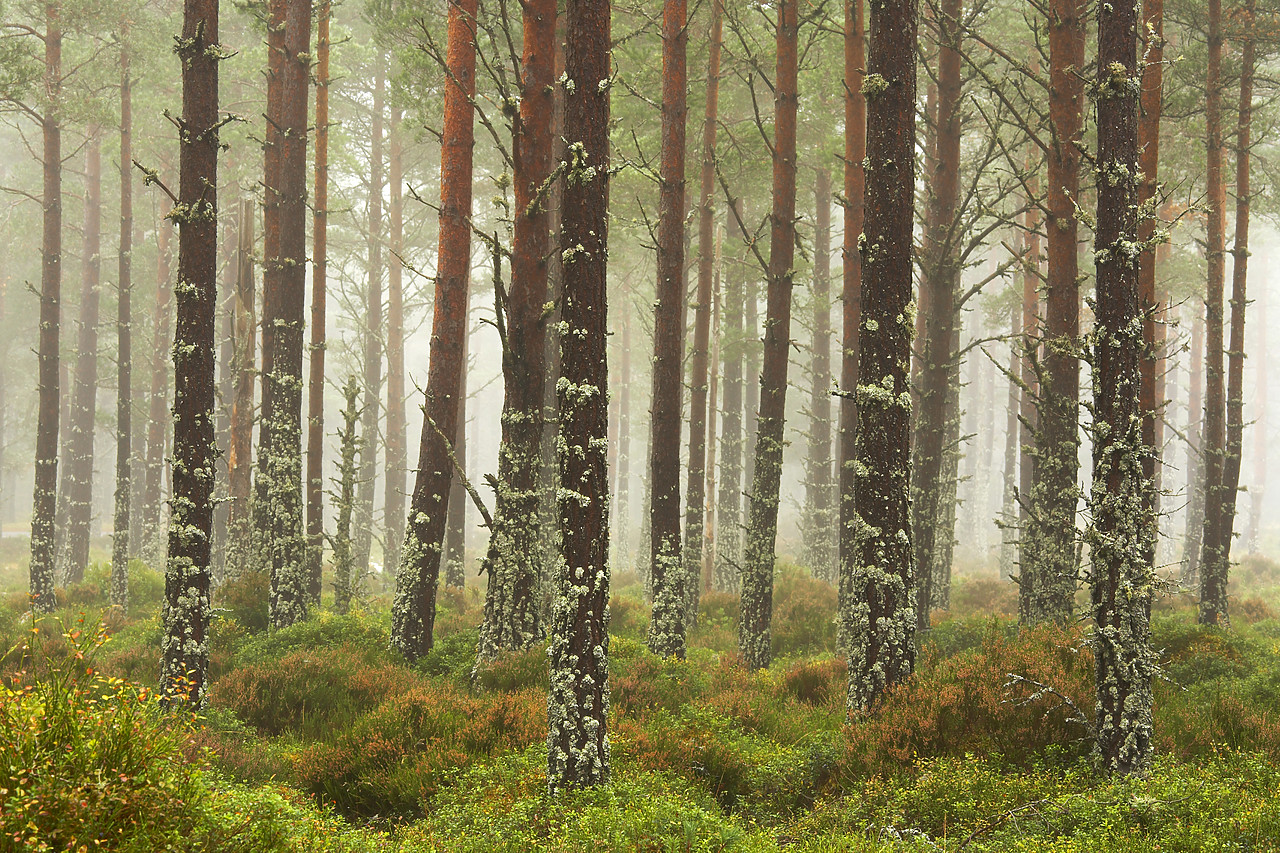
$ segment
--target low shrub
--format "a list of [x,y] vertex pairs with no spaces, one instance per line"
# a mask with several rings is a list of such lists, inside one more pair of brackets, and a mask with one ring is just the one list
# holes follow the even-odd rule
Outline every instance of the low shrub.
[[526,650],[506,653],[486,667],[478,671],[476,683],[479,688],[486,691],[495,690],[508,693],[529,688],[536,688],[544,690],[549,689],[549,669],[545,644],[538,644]]
[[269,596],[269,576],[265,571],[246,571],[237,577],[226,580],[217,590],[214,605],[218,610],[225,611],[226,615],[254,633],[266,632],[270,624],[268,604]]
[[1018,587],[1012,580],[1003,580],[993,575],[959,575],[952,582],[950,613],[960,617],[985,616],[1016,617],[1018,613]]
[[774,583],[772,643],[773,654],[778,657],[831,654],[835,651],[837,594],[831,585],[810,576],[805,570],[784,564]]

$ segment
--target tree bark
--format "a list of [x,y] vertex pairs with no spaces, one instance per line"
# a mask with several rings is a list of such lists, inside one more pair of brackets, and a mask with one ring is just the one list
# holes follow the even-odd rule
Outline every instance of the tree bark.
[[120,63],[120,230],[118,256],[117,344],[117,393],[116,478],[115,482],[110,597],[111,604],[128,611],[128,575],[131,486],[132,422],[132,297],[131,264],[133,224],[132,202],[132,81],[130,69],[129,27],[127,21],[122,23]]
[[810,423],[807,450],[805,512],[806,517],[805,544],[806,562],[814,576],[830,583],[836,583],[835,546],[835,520],[833,510],[833,494],[831,416],[831,299],[830,295],[831,175],[825,165],[818,168],[815,180],[815,209],[813,295],[813,342],[811,353]]
[[472,99],[475,89],[475,28],[477,0],[449,0],[446,60],[450,78],[445,90],[441,161],[441,194],[438,260],[424,422],[402,562],[392,612],[392,646],[413,661],[432,648],[436,597],[445,527],[448,489],[453,475],[449,437],[456,435],[460,380],[464,365],[458,345],[467,322],[474,132]]
[[[1143,440],[1152,450],[1146,457],[1145,475],[1155,484],[1159,481],[1157,470],[1161,465],[1163,395],[1158,393],[1160,378],[1157,338],[1161,309],[1156,288],[1156,271],[1157,253],[1153,241],[1156,221],[1154,216],[1143,216],[1139,222],[1138,236],[1144,247],[1138,262],[1139,289],[1144,311],[1144,336],[1146,350],[1141,361],[1142,377]],[[1144,47],[1138,133],[1139,164],[1142,177],[1138,190],[1138,204],[1145,207],[1153,206],[1158,187],[1159,145],[1163,97],[1163,22],[1164,0],[1142,0],[1142,35]],[[1153,502],[1152,511],[1159,513],[1159,488],[1152,488],[1147,493]]]
[[653,608],[648,634],[648,646],[653,653],[663,657],[685,658],[687,566],[681,562],[679,440],[681,425],[685,295],[684,279],[685,151],[687,100],[687,25],[685,0],[664,0],[663,13],[662,134],[658,221],[657,298],[655,310],[650,475],[652,483],[650,519]]
[[[685,576],[685,625],[691,627],[696,623],[701,587],[701,569],[704,546],[705,508],[709,471],[707,467],[709,358],[712,290],[716,252],[714,229],[715,203],[715,171],[720,68],[723,27],[723,0],[712,0],[704,118],[702,130],[702,155],[698,217],[698,281],[694,323],[694,341],[691,356],[688,479],[683,549]],[[686,92],[683,86],[680,95],[684,99]],[[681,55],[682,73],[685,60]]]
[[578,249],[564,265],[564,323],[576,333],[562,336],[562,376],[558,384],[560,457],[563,487],[559,492],[560,529],[564,562],[558,573],[551,634],[548,754],[548,787],[552,791],[609,784],[610,762],[607,722],[609,698],[608,619],[609,586],[606,445],[607,413],[607,233],[609,142],[610,0],[567,0],[565,128],[573,134],[568,145],[570,161],[565,183],[563,229],[567,244]]
[[218,42],[218,0],[185,0],[183,32],[176,49],[182,65],[183,109],[180,125],[180,203],[169,216],[179,227],[179,247],[174,358],[174,434],[171,515],[165,585],[160,682],[166,701],[198,707],[204,704],[209,653],[210,573],[215,447],[213,415],[215,405],[214,362],[217,256],[218,65],[222,50]]
[[251,200],[241,199],[239,207],[237,229],[235,323],[235,337],[236,349],[233,361],[235,380],[231,409],[231,428],[228,455],[229,483],[229,500],[227,574],[229,578],[237,577],[250,566],[253,557],[251,500],[252,492],[252,433],[254,418],[255,355],[256,349],[255,289],[253,263],[254,241],[254,205]]
[[495,659],[501,651],[526,649],[538,640],[541,632],[540,561],[538,512],[543,426],[547,284],[547,259],[550,249],[547,191],[552,168],[552,127],[557,11],[555,0],[538,0],[524,4],[523,17],[522,94],[514,142],[514,191],[515,213],[510,288],[505,301],[505,333],[503,343],[504,398],[494,521],[485,566],[489,576],[477,654],[477,668]]
[[276,155],[274,170],[268,165],[264,187],[265,206],[263,308],[264,320],[264,383],[259,468],[265,479],[261,552],[270,576],[270,616],[273,627],[286,627],[306,618],[310,582],[306,565],[308,548],[303,521],[302,410],[307,195],[306,162],[311,15],[311,0],[272,0],[269,4],[268,147]]
[[1224,478],[1226,415],[1224,356],[1225,206],[1225,182],[1223,174],[1222,89],[1222,64],[1223,46],[1221,0],[1208,0],[1208,67],[1206,84],[1207,182],[1206,254],[1208,265],[1206,296],[1206,344],[1205,419],[1201,455],[1203,470],[1205,505],[1201,545],[1200,600],[1199,620],[1202,624],[1217,625],[1227,612],[1226,565],[1223,560],[1224,546],[1221,534],[1222,508],[1225,501]]
[[720,330],[720,292],[721,278],[718,263],[713,284],[711,318],[712,340],[709,364],[706,471],[706,494],[704,500],[705,517],[700,575],[697,580],[703,592],[711,592],[713,584],[717,526],[717,515],[715,503],[716,485],[717,421],[717,396],[719,392]]
[[331,0],[320,0],[317,12],[317,36],[315,80],[315,132],[311,330],[309,356],[306,474],[307,593],[309,606],[319,606],[322,590],[321,574],[324,548],[324,403],[327,311],[327,238],[330,41]]
[[864,233],[859,243],[862,266],[862,310],[857,396],[858,422],[853,524],[853,549],[843,570],[850,573],[851,599],[846,638],[849,664],[848,707],[855,712],[873,708],[887,689],[911,675],[915,660],[915,590],[909,516],[910,446],[910,392],[907,375],[912,331],[911,304],[916,78],[917,5],[913,0],[886,0],[871,7],[868,73],[861,88],[867,100],[867,163],[874,164],[866,176]]
[[1098,6],[1097,120],[1098,142],[1097,222],[1095,243],[1097,285],[1094,366],[1093,480],[1090,501],[1092,524],[1088,538],[1091,552],[1096,682],[1096,753],[1108,772],[1144,775],[1150,766],[1152,747],[1152,677],[1158,663],[1150,645],[1150,609],[1156,581],[1153,565],[1156,520],[1148,493],[1152,484],[1144,459],[1150,452],[1142,437],[1141,360],[1147,348],[1134,245],[1138,237],[1138,113],[1137,13],[1135,4],[1102,4]]
[[1200,571],[1200,552],[1205,516],[1204,460],[1203,449],[1204,419],[1203,396],[1205,319],[1203,314],[1192,306],[1191,359],[1186,431],[1187,455],[1187,509],[1183,557],[1183,585],[1193,587],[1198,584]]
[[44,64],[45,111],[41,118],[43,142],[43,220],[38,372],[39,382],[29,577],[29,592],[35,613],[49,613],[55,608],[55,537],[54,524],[56,508],[60,405],[60,359],[59,346],[62,243],[61,130],[61,64],[62,44],[61,11],[56,0],[45,3]]
[[773,144],[773,200],[763,367],[760,383],[761,404],[758,419],[755,465],[750,502],[748,537],[743,573],[739,649],[749,670],[768,666],[772,658],[771,639],[772,598],[785,417],[795,239],[798,17],[797,0],[781,0],[777,8],[774,139]]
[[[466,585],[466,532],[469,499],[460,478],[455,478],[449,487],[444,557],[445,586],[463,590]],[[467,434],[468,371],[470,358],[470,321],[464,324],[464,335],[461,343],[462,355],[462,365],[458,396],[457,431],[453,449],[460,465],[466,458],[468,449]]]
[[385,551],[385,572],[398,574],[404,536],[407,451],[407,421],[405,411],[403,288],[403,164],[401,138],[401,111],[397,108],[392,111],[389,152],[389,181],[390,197],[388,213],[389,237],[387,325],[386,351],[387,363],[386,469],[384,488]]
[[170,420],[167,416],[169,408],[169,363],[165,355],[171,351],[173,343],[171,323],[173,288],[170,251],[171,224],[163,220],[157,224],[157,294],[155,304],[146,456],[144,522],[148,537],[146,558],[153,566],[166,561],[167,533],[164,525],[163,478]]
[[857,597],[855,586],[854,560],[857,548],[855,532],[857,473],[857,390],[860,352],[861,298],[861,256],[859,246],[864,224],[865,176],[863,167],[867,141],[866,101],[862,88],[865,71],[865,26],[862,0],[847,0],[844,37],[845,136],[844,169],[844,228],[842,252],[842,336],[839,417],[839,472],[838,593],[837,648],[841,654],[847,654],[856,619]]
[[1021,386],[1017,380],[1024,351],[1022,340],[1022,320],[1021,305],[1015,304],[1010,310],[1010,350],[1008,372],[1009,381],[1006,414],[1001,525],[1000,580],[1008,580],[1013,576],[1017,547],[1018,511],[1017,512],[1020,436],[1019,405],[1021,397]]
[[[746,260],[739,256],[728,260],[725,270],[724,324],[721,332],[724,342],[721,454],[719,497],[717,503],[719,538],[715,561],[714,589],[723,592],[736,592],[739,587],[741,564],[744,425],[743,408],[744,382],[744,363],[748,342],[744,328],[745,310],[744,273]],[[744,219],[741,199],[734,199],[733,221]]]

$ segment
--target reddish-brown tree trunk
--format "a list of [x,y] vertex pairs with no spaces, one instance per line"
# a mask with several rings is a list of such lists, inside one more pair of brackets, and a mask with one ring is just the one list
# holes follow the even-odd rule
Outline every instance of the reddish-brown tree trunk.
[[441,158],[441,193],[438,260],[424,420],[415,484],[409,512],[405,544],[392,613],[392,645],[412,661],[431,649],[449,486],[454,473],[449,437],[456,435],[460,380],[464,364],[458,344],[467,322],[474,132],[472,99],[474,95],[476,53],[474,32],[477,0],[449,0],[446,59],[450,80],[446,86]]
[[1222,91],[1222,67],[1223,45],[1221,0],[1208,0],[1208,63],[1205,100],[1207,145],[1206,190],[1207,199],[1206,254],[1208,265],[1206,296],[1206,351],[1205,416],[1201,455],[1203,466],[1205,505],[1201,546],[1200,603],[1199,618],[1202,624],[1216,625],[1227,613],[1226,568],[1220,557],[1224,553],[1221,532],[1222,507],[1225,501],[1223,474],[1225,455],[1226,409],[1224,355],[1225,210],[1225,182],[1223,172]]
[[315,131],[311,326],[308,386],[308,424],[306,470],[307,587],[308,601],[311,606],[319,606],[321,594],[321,572],[324,547],[324,470],[323,465],[326,332],[328,161],[331,0],[320,0],[317,17],[316,65],[314,70],[315,92]]
[[848,612],[843,613],[849,664],[848,706],[852,711],[875,707],[884,691],[909,676],[915,665],[915,595],[909,511],[910,451],[910,393],[907,374],[912,330],[910,320],[914,194],[917,10],[915,0],[886,0],[871,6],[869,63],[863,89],[867,99],[867,163],[874,164],[866,180],[864,236],[858,245],[862,256],[862,314],[859,357],[857,463],[853,518],[854,548],[843,571],[851,573]]
[[185,0],[183,32],[176,50],[182,65],[183,109],[181,124],[179,205],[170,216],[179,227],[179,247],[175,337],[171,524],[169,530],[160,685],[168,701],[198,706],[204,703],[209,651],[208,637],[215,443],[213,417],[215,402],[215,340],[217,249],[218,63],[222,54],[218,39],[218,0]]
[[698,281],[694,322],[694,339],[691,357],[688,476],[683,550],[685,574],[685,622],[688,627],[696,623],[701,584],[700,580],[704,542],[705,508],[707,491],[708,391],[711,301],[716,251],[713,225],[715,212],[715,171],[721,47],[723,27],[722,0],[712,0],[705,109],[702,130],[702,154],[698,224]]
[[59,349],[62,240],[61,135],[60,115],[62,34],[60,8],[55,0],[45,3],[44,78],[45,111],[41,118],[43,141],[43,207],[41,287],[38,356],[39,394],[35,448],[35,468],[29,573],[29,592],[35,612],[51,612],[55,606],[55,529],[60,407],[60,358]]
[[773,143],[773,191],[767,308],[754,475],[752,481],[746,556],[744,561],[739,649],[749,669],[765,668],[771,661],[772,592],[781,476],[788,365],[795,239],[798,18],[797,0],[782,0],[777,7],[774,138]]
[[607,233],[609,142],[610,0],[567,0],[566,79],[574,84],[565,97],[565,124],[571,157],[564,193],[563,231],[567,245],[581,248],[564,265],[564,321],[575,333],[562,336],[562,375],[558,384],[560,457],[563,487],[558,494],[564,566],[558,573],[549,656],[551,677],[548,710],[548,785],[551,791],[608,784],[610,772],[607,720],[609,699],[608,570],[608,473],[606,469],[607,388]]
[[863,163],[866,153],[866,101],[862,91],[865,68],[865,26],[862,0],[847,0],[844,37],[845,135],[844,170],[844,230],[842,252],[842,342],[839,417],[839,522],[838,545],[839,579],[838,583],[839,609],[837,646],[843,654],[847,650],[853,626],[849,619],[856,605],[853,568],[856,545],[854,522],[856,515],[857,405],[861,312],[861,258],[859,242],[863,229],[865,178]]
[[407,450],[407,421],[405,411],[405,400],[403,294],[403,163],[401,139],[401,114],[398,108],[393,110],[391,118],[388,180],[390,192],[388,213],[389,237],[387,322],[386,345],[387,369],[386,472],[384,487],[385,553],[385,570],[393,574],[398,573],[404,535]]

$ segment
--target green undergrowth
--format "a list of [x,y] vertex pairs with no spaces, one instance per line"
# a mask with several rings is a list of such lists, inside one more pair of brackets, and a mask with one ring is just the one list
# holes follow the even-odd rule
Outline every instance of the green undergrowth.
[[[0,719],[9,782],[0,793],[1,849],[100,849],[465,851],[516,850],[1040,850],[1280,850],[1280,625],[1267,598],[1243,599],[1230,631],[1200,628],[1186,602],[1163,601],[1152,623],[1163,666],[1154,721],[1160,759],[1148,780],[1100,780],[1090,767],[1087,719],[1092,715],[1093,661],[1083,628],[1019,630],[1006,613],[1010,591],[993,578],[958,578],[951,614],[938,614],[922,641],[916,676],[889,695],[875,715],[845,718],[845,664],[834,655],[835,592],[793,566],[782,566],[775,588],[775,665],[749,674],[736,656],[737,598],[723,594],[705,595],[686,661],[656,658],[644,646],[647,613],[636,582],[623,583],[611,606],[612,786],[550,798],[545,794],[546,647],[504,657],[471,679],[481,598],[474,590],[441,596],[436,647],[413,665],[388,650],[386,601],[374,596],[348,617],[322,613],[290,628],[268,633],[256,627],[250,586],[224,588],[211,636],[211,705],[194,723],[161,712],[152,693],[160,637],[155,573],[138,563],[130,572],[139,594],[128,618],[104,608],[101,566],[61,598],[64,632],[47,619],[33,644],[30,618],[16,599],[0,609],[0,638],[15,649],[0,664],[5,687]],[[93,614],[99,614],[112,637],[98,648]],[[39,835],[19,823],[20,814],[40,813]]]

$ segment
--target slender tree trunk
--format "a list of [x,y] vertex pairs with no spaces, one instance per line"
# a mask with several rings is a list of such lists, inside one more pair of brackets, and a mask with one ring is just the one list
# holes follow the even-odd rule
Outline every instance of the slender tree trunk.
[[839,418],[839,467],[838,600],[837,648],[841,654],[847,654],[859,619],[856,563],[857,543],[856,539],[857,439],[858,422],[857,393],[860,351],[861,301],[861,258],[859,243],[864,226],[865,176],[863,167],[867,142],[866,101],[863,91],[865,68],[865,26],[862,0],[847,0],[844,36],[845,142],[843,179],[845,201],[842,255],[842,337]]
[[231,406],[231,425],[228,455],[229,483],[229,503],[227,573],[229,578],[237,577],[249,567],[253,558],[253,541],[251,502],[252,490],[252,432],[254,417],[255,354],[256,348],[255,292],[253,263],[254,239],[254,206],[252,200],[240,199],[237,229],[238,242],[236,256],[235,338],[236,348],[233,365],[235,381]]
[[[959,316],[956,317],[949,349],[952,354],[946,404],[946,428],[940,489],[939,508],[935,538],[936,557],[933,564],[932,607],[941,610],[950,610],[952,571],[956,541],[955,534],[959,501],[958,494],[960,461],[963,454],[961,427],[960,393],[962,359],[954,355],[960,348]],[[959,298],[957,289],[953,303]],[[958,275],[955,284],[958,290],[959,282]]]
[[[460,478],[454,478],[449,490],[444,558],[445,586],[463,590],[466,585],[466,531],[469,499]],[[464,324],[464,335],[461,343],[462,353],[462,365],[458,396],[457,432],[453,452],[461,465],[466,458],[468,449],[467,430],[468,375],[470,344],[470,320]]]
[[117,352],[117,391],[116,478],[115,483],[110,598],[112,605],[128,611],[128,573],[131,488],[132,420],[132,297],[131,264],[133,224],[132,201],[132,84],[129,49],[129,27],[126,20],[121,28],[120,81],[120,232],[118,254]]
[[[745,518],[750,505],[752,487],[756,465],[758,436],[758,416],[760,408],[760,386],[762,347],[758,312],[759,304],[759,282],[755,276],[755,265],[748,259],[750,265],[745,290],[744,324],[747,331],[744,342],[744,382],[744,392],[746,397],[744,405],[745,430],[744,443],[744,473],[743,514]],[[744,534],[748,531],[744,523],[743,530]],[[739,585],[741,581],[741,568],[739,574]]]
[[1222,535],[1222,509],[1225,502],[1224,466],[1226,451],[1226,411],[1224,355],[1225,205],[1225,182],[1223,173],[1222,90],[1222,61],[1223,47],[1221,0],[1208,0],[1208,68],[1206,85],[1207,181],[1207,223],[1206,227],[1208,272],[1206,295],[1206,361],[1205,416],[1202,451],[1205,503],[1201,551],[1200,596],[1200,620],[1202,624],[1216,625],[1225,620],[1227,609],[1226,569],[1224,539]]
[[1048,272],[1044,344],[1044,381],[1038,397],[1037,452],[1022,571],[1031,585],[1026,621],[1069,620],[1073,611],[1077,579],[1076,522],[1078,501],[1079,393],[1079,317],[1078,230],[1079,151],[1076,144],[1082,133],[1085,32],[1085,4],[1079,0],[1053,0],[1050,13],[1050,138],[1048,158],[1047,238]]
[[1152,482],[1144,459],[1150,452],[1142,436],[1141,361],[1147,348],[1142,320],[1145,312],[1138,281],[1138,265],[1131,248],[1138,238],[1138,110],[1137,13],[1135,3],[1098,5],[1097,115],[1099,172],[1108,179],[1098,180],[1095,249],[1097,284],[1094,366],[1094,441],[1090,544],[1097,691],[1096,710],[1097,755],[1108,772],[1145,775],[1150,765],[1152,749],[1152,678],[1158,661],[1150,646],[1150,611],[1156,580],[1152,562],[1157,526],[1149,494]]
[[60,404],[60,357],[59,350],[62,241],[61,132],[60,122],[62,33],[60,8],[55,0],[45,3],[44,63],[45,111],[41,118],[43,141],[43,210],[41,292],[38,355],[38,401],[29,577],[29,591],[34,612],[47,613],[55,608],[55,538],[54,523],[56,510]]
[[1039,290],[1041,278],[1041,243],[1038,231],[1041,221],[1034,197],[1040,187],[1033,174],[1028,181],[1029,206],[1024,218],[1024,229],[1021,314],[1019,414],[1020,455],[1017,499],[1018,505],[1019,622],[1025,625],[1033,622],[1032,605],[1034,590],[1034,532],[1031,520],[1038,459],[1037,446],[1039,427],[1037,402],[1040,395],[1040,385],[1043,332]]
[[[655,315],[650,473],[652,484],[650,512],[651,574],[654,601],[648,636],[648,648],[661,657],[685,657],[687,565],[681,564],[680,493],[680,459],[678,438],[681,428],[685,288],[684,284],[685,146],[687,83],[686,55],[687,37],[685,0],[665,0],[663,17],[662,132],[658,238],[658,276]],[[697,428],[705,430],[705,423],[700,421]],[[705,375],[705,352],[702,363]]]
[[632,446],[631,384],[627,380],[631,375],[631,312],[623,312],[621,336],[621,368],[618,374],[624,379],[619,384],[619,404],[617,478],[614,515],[617,532],[618,550],[614,565],[625,567],[631,563],[631,474],[630,469]]
[[383,214],[382,207],[383,177],[383,125],[385,70],[380,54],[375,60],[375,77],[371,121],[370,164],[370,185],[368,203],[367,278],[363,335],[363,361],[364,397],[362,413],[360,467],[358,480],[353,560],[357,573],[368,571],[373,535],[374,504],[376,485],[383,345],[382,242]]
[[144,523],[149,542],[145,558],[154,566],[167,560],[167,533],[164,523],[163,478],[170,420],[166,415],[169,409],[169,363],[166,355],[172,351],[173,338],[171,325],[173,288],[170,252],[171,224],[166,220],[157,223],[158,286],[155,304],[146,460]]
[[914,189],[917,9],[915,0],[886,0],[871,7],[869,71],[862,88],[867,100],[867,163],[876,164],[866,175],[864,236],[858,245],[862,256],[862,309],[858,395],[857,476],[854,498],[853,549],[845,561],[853,592],[846,637],[849,666],[848,708],[857,712],[875,707],[885,690],[909,676],[915,665],[915,589],[908,503],[910,492],[910,395],[907,372],[912,330],[910,323]]
[[218,341],[215,436],[219,452],[216,459],[215,470],[212,557],[212,589],[215,593],[226,578],[229,529],[229,470],[226,451],[230,443],[230,427],[231,403],[234,396],[235,374],[234,368],[235,346],[236,255],[238,235],[233,221],[228,216],[222,228],[222,246],[218,263],[220,282],[217,313],[221,323],[220,337]]
[[[720,64],[723,23],[722,0],[712,0],[705,109],[702,131],[702,153],[700,198],[698,212],[698,283],[695,312],[690,387],[689,465],[683,550],[685,573],[685,624],[690,627],[696,623],[701,584],[700,580],[704,542],[705,508],[709,472],[706,464],[708,433],[708,388],[711,302],[716,248],[714,229],[715,203],[715,173]],[[685,63],[683,46],[680,61],[683,76]],[[682,86],[679,95],[683,102],[686,87]],[[682,140],[684,117],[681,109]]]
[[273,0],[269,3],[271,66],[269,73],[267,145],[276,155],[274,170],[267,168],[265,184],[264,281],[263,287],[265,391],[263,397],[259,466],[266,478],[262,555],[270,574],[270,614],[273,627],[286,627],[306,618],[310,582],[306,563],[308,547],[303,521],[302,410],[307,195],[306,190],[306,157],[311,15],[311,0]]
[[743,576],[739,649],[749,670],[767,667],[771,661],[772,592],[780,490],[790,338],[791,303],[795,239],[798,10],[796,0],[781,0],[777,12],[777,66],[775,76],[775,113],[773,151],[773,191],[767,311],[763,365],[760,383],[761,404],[758,419],[756,456],[750,503],[748,536]]
[[1020,441],[1019,420],[1021,392],[1021,386],[1015,379],[1020,376],[1020,367],[1025,350],[1021,339],[1022,331],[1022,314],[1020,305],[1016,304],[1010,309],[1010,358],[1008,370],[1009,381],[1006,415],[1001,526],[1000,579],[1007,580],[1013,576],[1017,550],[1018,490],[1018,469]]
[[815,180],[815,207],[813,298],[813,344],[811,354],[810,420],[806,472],[806,562],[815,577],[834,583],[837,575],[834,549],[835,520],[833,513],[831,402],[831,299],[830,295],[831,177],[829,170],[825,166],[818,168]]
[[564,567],[558,574],[549,657],[551,674],[548,719],[548,786],[551,791],[608,784],[611,773],[607,721],[609,699],[608,606],[609,597],[607,475],[605,443],[607,424],[607,301],[606,292],[609,137],[609,92],[610,0],[567,0],[566,80],[573,82],[565,97],[565,127],[573,133],[568,143],[572,158],[565,184],[563,229],[568,245],[582,247],[564,266],[564,323],[576,332],[562,337],[562,376],[558,386],[560,412],[559,439],[563,484],[559,506]]
[[[1253,477],[1250,486],[1250,510],[1248,524],[1244,537],[1248,553],[1257,554],[1259,549],[1259,536],[1266,488],[1268,461],[1268,373],[1263,367],[1255,369],[1255,401],[1253,435]],[[1255,353],[1258,365],[1268,365],[1268,347],[1266,301],[1259,301],[1257,325],[1258,329]]]
[[321,576],[324,546],[324,403],[327,309],[327,238],[330,41],[331,0],[320,0],[317,12],[317,36],[315,80],[315,138],[311,328],[309,358],[306,469],[307,599],[310,606],[319,606],[322,590]]
[[955,301],[959,275],[959,248],[956,242],[956,220],[959,202],[961,68],[960,0],[943,0],[937,19],[938,34],[938,106],[934,171],[929,177],[931,202],[925,238],[926,264],[923,301],[927,301],[924,340],[916,347],[920,355],[919,414],[916,422],[912,464],[917,499],[912,506],[912,531],[915,548],[917,588],[917,630],[928,630],[930,613],[936,596],[934,576],[941,546],[939,537],[952,535],[942,530],[945,509],[943,480],[947,465],[949,424],[948,413],[953,363],[952,352],[957,312]]
[[1183,586],[1192,587],[1198,585],[1200,573],[1200,552],[1205,516],[1204,455],[1203,451],[1204,417],[1202,380],[1204,376],[1205,324],[1204,315],[1193,306],[1192,315],[1190,382],[1187,415],[1186,437],[1187,443],[1187,509],[1183,559]]
[[334,609],[340,614],[346,614],[354,597],[359,579],[353,576],[351,557],[351,530],[356,476],[357,430],[360,415],[358,405],[361,385],[353,373],[343,388],[345,402],[342,425],[339,435],[339,455],[338,480],[339,492],[336,503],[337,513],[334,536],[332,540],[334,571]]
[[[719,497],[717,503],[719,538],[715,561],[714,588],[723,592],[738,591],[741,563],[744,424],[743,412],[744,364],[747,342],[744,326],[745,303],[744,282],[745,261],[741,256],[728,260],[725,273],[724,324],[721,333],[724,343],[721,455]],[[734,199],[733,222],[743,218],[741,199]]]
[[82,285],[74,383],[68,441],[68,457],[64,475],[64,485],[69,507],[64,579],[68,585],[82,581],[87,566],[91,532],[94,459],[94,430],[97,413],[98,369],[98,336],[100,320],[101,280],[101,135],[98,127],[91,127],[86,148],[85,173],[85,212],[82,257]]
[[185,0],[183,32],[176,51],[182,63],[183,111],[181,122],[179,206],[169,216],[179,227],[178,277],[174,358],[175,385],[173,415],[174,431],[171,514],[163,614],[165,636],[162,642],[160,684],[167,700],[199,707],[205,700],[209,650],[207,633],[210,619],[210,569],[215,448],[213,414],[215,405],[214,364],[217,258],[218,61],[218,0]]
[[392,646],[412,661],[432,649],[436,597],[446,520],[447,496],[453,473],[449,437],[456,435],[460,380],[464,366],[457,343],[466,331],[470,258],[470,216],[472,204],[473,107],[476,55],[474,32],[477,0],[450,0],[448,9],[447,62],[450,80],[445,89],[444,130],[442,134],[440,232],[430,357],[419,458],[402,561],[392,612]]
[[716,493],[717,409],[717,396],[719,391],[720,331],[720,272],[717,264],[712,295],[711,327],[713,336],[709,367],[706,471],[705,520],[699,582],[702,592],[710,592],[713,584],[717,525],[715,498]]
[[[1142,379],[1143,441],[1152,450],[1146,457],[1145,475],[1156,485],[1159,481],[1158,469],[1161,465],[1163,395],[1159,393],[1160,375],[1157,335],[1162,329],[1160,321],[1160,301],[1157,297],[1156,278],[1157,251],[1152,243],[1156,221],[1154,217],[1143,217],[1139,223],[1139,239],[1145,247],[1138,260],[1139,289],[1144,311],[1144,336],[1146,350],[1141,361]],[[1142,35],[1144,47],[1138,135],[1141,178],[1138,190],[1138,205],[1152,206],[1158,189],[1159,142],[1163,99],[1163,22],[1164,0],[1142,0]],[[1157,486],[1147,492],[1153,502],[1151,509],[1159,515],[1159,490]]]
[[550,248],[546,191],[552,168],[551,116],[554,110],[554,52],[557,12],[555,0],[538,0],[523,6],[523,92],[514,149],[515,164],[514,187],[515,214],[511,282],[505,309],[505,337],[503,341],[504,399],[495,516],[486,561],[488,584],[477,653],[477,667],[493,660],[501,651],[527,648],[537,641],[541,632],[538,504],[540,484],[545,337],[545,307],[547,299],[547,256]]
[[[1243,382],[1245,351],[1245,320],[1247,300],[1251,188],[1250,184],[1252,105],[1256,50],[1253,38],[1248,36],[1243,44],[1237,138],[1236,210],[1232,286],[1226,405],[1226,443],[1222,474],[1221,501],[1210,504],[1210,510],[1218,515],[1214,525],[1216,540],[1205,551],[1202,588],[1201,620],[1209,625],[1227,621],[1227,583],[1234,532],[1243,443]],[[1246,27],[1252,27],[1253,6],[1251,1],[1247,7]]]
[[407,455],[407,421],[405,411],[406,398],[404,364],[403,277],[403,164],[401,138],[401,111],[393,109],[390,132],[389,181],[390,189],[389,218],[390,238],[387,319],[387,377],[386,472],[384,488],[385,548],[385,571],[398,575],[405,526],[405,498]]

